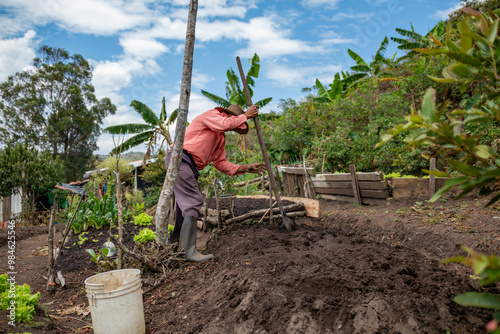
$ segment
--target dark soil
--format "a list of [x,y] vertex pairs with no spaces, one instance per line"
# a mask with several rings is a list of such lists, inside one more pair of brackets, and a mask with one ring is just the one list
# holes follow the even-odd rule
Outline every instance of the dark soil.
[[[487,333],[485,327],[493,312],[460,306],[452,301],[455,296],[466,291],[481,290],[472,278],[470,270],[458,264],[441,264],[440,260],[463,253],[459,246],[463,244],[483,252],[498,253],[500,214],[497,208],[484,208],[485,200],[469,199],[457,201],[449,200],[430,205],[423,200],[396,202],[388,206],[361,206],[322,200],[323,212],[321,218],[304,217],[296,220],[297,228],[290,233],[280,233],[277,223],[233,224],[217,234],[198,232],[199,251],[215,254],[215,259],[201,264],[185,263],[170,272],[167,281],[144,296],[147,333],[447,333]],[[79,332],[92,333],[91,327],[83,322],[92,322],[87,308],[88,303],[84,290],[84,280],[98,271],[83,249],[95,246],[97,250],[107,238],[107,230],[89,232],[85,245],[72,244],[79,240],[74,236],[58,264],[67,281],[67,289],[45,290],[46,253],[42,250],[46,243],[46,229],[39,235],[17,242],[18,282],[31,284],[32,290],[42,292],[41,303],[33,327],[17,326],[18,332],[45,333]],[[268,200],[234,199],[234,208],[243,212],[269,206]],[[143,291],[160,279],[154,274],[143,272]],[[15,332],[4,320],[0,325],[0,331]],[[126,224],[129,241],[137,231],[132,231],[133,224]],[[6,268],[6,259],[2,257],[2,269]],[[6,254],[6,246],[1,246],[0,253]],[[1,240],[7,237],[4,231],[0,231]],[[0,311],[1,320],[6,319],[4,311]],[[58,317],[49,320],[45,313]],[[494,286],[487,291],[498,292]]]

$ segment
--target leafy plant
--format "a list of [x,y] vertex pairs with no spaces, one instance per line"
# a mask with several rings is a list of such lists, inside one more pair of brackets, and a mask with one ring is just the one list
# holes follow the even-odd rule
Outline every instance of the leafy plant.
[[[237,104],[243,108],[247,108],[248,106],[245,94],[240,82],[239,76],[238,76],[231,67],[226,73],[228,81],[226,83],[226,99],[223,98],[203,90],[200,92],[206,97],[220,106],[227,108],[232,104]],[[252,87],[256,86],[253,78],[258,78],[260,70],[260,60],[259,55],[255,54],[249,61],[251,65],[246,75],[246,79],[250,93],[250,96],[254,96]],[[271,102],[272,98],[267,98],[253,103],[261,108]]]
[[[71,227],[74,233],[77,234],[87,230],[90,226],[99,229],[111,223],[112,217],[114,222],[117,221],[117,207],[114,203],[113,197],[107,193],[100,198],[96,197],[91,191],[84,202],[82,202]],[[74,210],[68,214],[68,219],[71,219],[74,214]]]
[[153,217],[145,213],[142,213],[134,217],[134,224],[138,226],[146,226],[151,224],[153,219]]
[[31,294],[30,286],[26,284],[22,285],[15,284],[15,288],[13,292],[7,274],[4,274],[0,276],[0,309],[7,310],[11,307],[11,301],[15,301],[15,320],[18,322],[30,322],[33,318],[35,313],[35,309],[38,305],[38,301],[41,293]]
[[[494,285],[500,281],[500,257],[496,255],[487,255],[476,252],[467,247],[461,247],[471,256],[467,257],[459,256],[442,261],[445,263],[459,262],[473,269],[479,284],[483,286],[490,286]],[[487,326],[491,333],[496,334],[500,334],[500,329],[498,325],[500,321],[500,296],[485,292],[467,292],[458,296],[454,300],[459,304],[465,306],[470,306],[495,310],[492,321]]]
[[85,251],[90,255],[91,259],[94,263],[98,264],[101,258],[101,257],[105,257],[108,255],[109,251],[109,249],[107,248],[101,248],[97,253],[92,249],[86,249]]
[[80,245],[81,245],[87,241],[88,239],[89,238],[83,236],[86,234],[85,232],[78,235],[79,240],[78,243]]
[[148,228],[146,228],[142,230],[141,231],[138,235],[134,236],[134,242],[139,243],[144,243],[157,240],[156,239],[156,235],[153,231]]

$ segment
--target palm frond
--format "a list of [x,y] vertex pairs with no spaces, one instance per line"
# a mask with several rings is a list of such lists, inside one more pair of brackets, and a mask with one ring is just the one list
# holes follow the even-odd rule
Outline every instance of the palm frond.
[[137,124],[139,123],[134,124],[130,123],[132,124],[126,124],[111,126],[104,129],[102,130],[106,133],[118,135],[133,134],[141,133],[141,132],[155,128],[154,127],[154,126],[147,124]]
[[162,106],[160,116],[160,120],[162,123],[165,122],[166,118],[166,114],[165,101],[165,97],[163,97],[162,102]]
[[149,130],[151,131],[146,131],[136,135],[130,138],[124,142],[120,145],[114,148],[114,149],[109,153],[113,155],[118,153],[119,152],[123,153],[133,147],[137,146],[150,140],[153,139],[155,132],[154,130]]
[[354,65],[356,66],[352,66],[351,69],[356,72],[368,72],[372,69],[369,66],[365,65]]
[[374,61],[376,62],[380,61],[384,59],[384,54],[386,50],[389,43],[389,40],[387,36],[385,36],[385,37],[376,53],[374,57]]
[[407,30],[398,28],[394,29],[401,35],[405,37],[413,39],[415,41],[420,41],[425,40],[424,36],[421,35],[412,30]]
[[407,39],[398,38],[394,37],[391,37],[390,39],[395,42],[399,44],[404,44],[409,42],[409,40]]
[[249,61],[251,65],[249,70],[248,70],[246,78],[248,82],[248,77],[253,77],[258,78],[259,73],[260,69],[260,59],[256,52],[253,57]]
[[135,100],[133,100],[130,105],[131,106],[139,113],[146,122],[152,125],[156,125],[160,123],[159,119],[151,109],[151,108],[139,101]]
[[316,81],[315,85],[318,92],[318,94],[320,98],[324,98],[328,99],[329,96],[327,90],[319,80],[320,79],[316,79]]
[[201,90],[201,93],[210,100],[214,102],[219,106],[226,108],[228,108],[231,104],[231,102],[223,98],[211,93]]
[[262,108],[271,102],[272,98],[273,97],[269,97],[264,99],[263,99],[254,103],[256,105],[260,108]]
[[171,114],[167,121],[167,125],[169,125],[173,124],[177,117],[180,110],[181,109],[175,109]]
[[398,46],[398,49],[408,50],[412,50],[418,48],[426,48],[428,45],[424,43],[414,42],[411,42]]
[[429,31],[425,36],[425,37],[429,37],[430,35],[431,34],[435,36],[437,38],[441,37],[444,33],[446,29],[445,22],[443,21],[441,21]]
[[368,66],[368,65],[365,60],[353,51],[350,49],[348,49],[348,53],[353,60],[355,60],[356,64],[359,65],[363,65]]
[[367,76],[369,74],[367,73],[355,73],[347,77],[342,80],[342,84],[346,85],[350,85],[359,80]]

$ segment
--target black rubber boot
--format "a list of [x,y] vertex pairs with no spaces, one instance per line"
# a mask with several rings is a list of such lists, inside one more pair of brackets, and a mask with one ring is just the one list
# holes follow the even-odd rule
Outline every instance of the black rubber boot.
[[186,260],[192,262],[202,262],[213,258],[213,254],[203,255],[196,251],[196,244],[197,222],[197,218],[193,216],[185,216],[181,230],[180,235],[180,246],[184,248]]

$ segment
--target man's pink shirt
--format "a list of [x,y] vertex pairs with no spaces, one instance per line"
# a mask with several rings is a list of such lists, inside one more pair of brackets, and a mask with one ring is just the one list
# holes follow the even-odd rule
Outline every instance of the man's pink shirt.
[[210,162],[214,163],[215,168],[224,173],[229,175],[242,174],[237,172],[240,165],[231,163],[226,160],[225,147],[225,137],[224,132],[239,128],[244,129],[247,127],[243,124],[247,121],[246,115],[230,116],[215,109],[211,109],[197,116],[189,125],[186,129],[184,144],[184,149],[192,155],[199,170],[203,170]]

